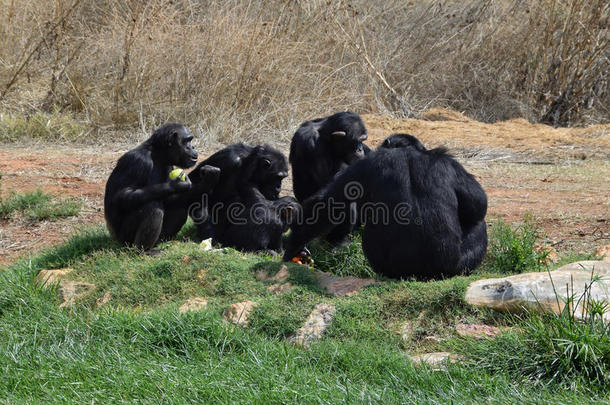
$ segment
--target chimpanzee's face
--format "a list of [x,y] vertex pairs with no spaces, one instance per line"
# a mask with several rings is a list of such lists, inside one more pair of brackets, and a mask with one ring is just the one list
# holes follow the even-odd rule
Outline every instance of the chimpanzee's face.
[[350,164],[357,160],[362,159],[365,155],[365,149],[363,143],[368,137],[366,128],[363,121],[357,114],[349,112],[341,112],[330,116],[322,129],[322,136],[326,137],[331,143],[334,156],[343,163]]
[[170,159],[170,164],[183,168],[189,168],[195,165],[199,156],[192,145],[193,134],[192,136],[184,126],[178,126],[171,129],[168,154]]
[[288,176],[288,165],[285,156],[280,152],[266,146],[258,158],[257,168],[253,176],[253,180],[258,186],[260,192],[269,200],[275,200],[279,198],[282,180]]

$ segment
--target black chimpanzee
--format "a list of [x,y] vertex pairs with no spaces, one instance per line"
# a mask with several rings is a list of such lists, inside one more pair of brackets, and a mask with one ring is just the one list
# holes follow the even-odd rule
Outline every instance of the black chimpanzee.
[[104,201],[105,216],[108,228],[113,237],[121,243],[148,250],[155,246],[158,241],[173,237],[185,223],[188,213],[188,206],[203,193],[209,193],[216,184],[220,175],[219,169],[211,166],[199,166],[197,171],[201,181],[195,188],[188,179],[184,182],[178,178],[169,181],[169,174],[174,165],[183,168],[191,167],[196,163],[198,155],[191,145],[192,136],[183,125],[175,123],[168,123],[157,129],[150,138],[137,147],[124,154],[118,161],[107,182]]
[[412,147],[421,152],[423,152],[427,150],[423,144],[414,136],[409,134],[404,134],[394,134],[385,139],[379,148],[384,148],[388,149],[395,148],[408,147]]
[[237,179],[236,188],[237,193],[232,199],[224,201],[225,205],[219,212],[218,219],[214,225],[214,243],[218,242],[224,245],[231,246],[244,251],[265,251],[274,255],[282,251],[282,235],[289,227],[300,211],[300,205],[293,197],[284,197],[276,199],[268,199],[259,189],[262,180],[267,172],[269,163],[269,146],[256,146],[249,155],[242,159],[240,174]]
[[[198,174],[197,168],[207,165],[218,167],[221,171],[220,178],[217,186],[209,196],[209,205],[212,209],[212,218],[201,218],[201,212],[197,209],[191,211],[191,215],[197,226],[199,237],[204,239],[214,235],[214,227],[212,223],[216,221],[217,214],[224,209],[227,205],[238,197],[241,185],[246,177],[245,170],[253,170],[248,176],[248,180],[267,200],[278,200],[281,189],[281,181],[288,176],[288,165],[285,156],[279,150],[267,145],[253,147],[243,143],[230,145],[215,153],[200,164],[189,176],[192,183],[196,185],[203,181]],[[246,168],[243,163],[247,159],[254,164]]]
[[[335,113],[333,115],[304,122],[297,130],[292,139],[290,149],[289,160],[292,166],[294,195],[301,204],[308,198],[318,192],[332,181],[338,173],[356,161],[366,156],[371,150],[361,142],[367,139],[367,132],[363,121],[359,115],[348,111]],[[326,235],[326,240],[335,245],[340,245],[348,242],[347,237],[357,224],[359,220],[354,217],[354,221],[335,228]]]
[[359,159],[363,158],[371,150],[362,143],[367,137],[367,132],[364,123],[359,115],[351,112],[339,112],[329,116],[316,119],[302,123],[292,138],[289,157],[293,173],[293,187],[295,196],[301,203],[331,182],[337,173]]
[[363,250],[374,271],[389,277],[400,278],[414,276],[421,279],[456,275],[462,271],[476,268],[482,261],[487,245],[487,236],[485,218],[487,207],[487,197],[479,183],[443,148],[428,150],[414,137],[401,135],[393,138],[362,160],[355,163],[344,171],[320,194],[306,202],[303,207],[304,224],[293,225],[284,259],[289,261],[308,242],[315,237],[329,232],[336,226],[331,215],[331,210],[338,208],[345,210],[355,201],[358,212],[365,224],[362,241]]

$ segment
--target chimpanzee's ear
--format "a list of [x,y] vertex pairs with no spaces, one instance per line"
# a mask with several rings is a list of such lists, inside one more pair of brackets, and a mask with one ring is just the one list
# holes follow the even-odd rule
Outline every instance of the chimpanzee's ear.
[[178,144],[179,142],[179,135],[178,131],[174,130],[169,134],[169,135],[167,139],[167,145],[168,147],[172,147],[174,144]]
[[331,133],[332,136],[339,137],[344,137],[346,136],[346,132],[342,131],[335,131]]

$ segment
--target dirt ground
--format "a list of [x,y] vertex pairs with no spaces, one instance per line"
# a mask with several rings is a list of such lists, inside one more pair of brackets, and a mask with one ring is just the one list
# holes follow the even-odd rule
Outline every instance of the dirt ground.
[[[368,146],[377,147],[388,134],[404,132],[418,136],[427,147],[447,145],[469,171],[475,175],[488,193],[489,201],[488,218],[500,217],[510,222],[520,221],[529,213],[545,233],[545,243],[554,247],[559,253],[569,251],[592,253],[597,246],[607,244],[610,236],[610,125],[554,129],[545,125],[531,124],[521,119],[491,124],[476,122],[454,111],[431,109],[420,120],[368,115],[363,116],[369,132]],[[5,197],[11,190],[24,191],[38,188],[61,197],[76,196],[84,201],[80,216],[61,220],[31,223],[19,217],[0,221],[0,266],[65,240],[77,229],[90,224],[103,223],[103,198],[105,181],[118,157],[134,145],[117,145],[104,148],[80,145],[60,146],[46,144],[0,145],[0,194]],[[291,194],[291,182],[290,178],[284,184],[284,194]],[[202,159],[214,151],[207,150],[200,153]]]

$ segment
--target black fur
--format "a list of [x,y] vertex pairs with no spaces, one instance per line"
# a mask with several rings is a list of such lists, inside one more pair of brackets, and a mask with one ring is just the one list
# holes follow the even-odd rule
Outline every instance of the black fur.
[[[281,182],[288,174],[288,165],[285,156],[279,151],[267,145],[253,147],[243,143],[237,143],[229,146],[215,153],[197,167],[208,165],[220,168],[221,172],[220,178],[217,186],[209,196],[209,205],[212,211],[212,216],[207,220],[202,220],[201,212],[197,210],[192,211],[191,215],[197,225],[199,237],[204,239],[215,235],[215,227],[213,222],[222,221],[223,212],[228,204],[240,198],[241,186],[246,183],[244,179],[248,179],[248,185],[255,187],[267,200],[278,200],[281,189]],[[198,184],[202,181],[197,175],[197,170],[194,170],[195,175],[189,177],[193,184]],[[245,161],[251,162],[247,165],[243,165]]]
[[[336,224],[331,223],[329,213],[330,202],[355,203],[359,214],[365,222],[362,243],[364,252],[372,267],[376,272],[392,278],[404,278],[413,276],[422,279],[456,275],[463,271],[474,269],[481,263],[487,247],[487,238],[485,218],[487,207],[487,197],[479,183],[451,156],[442,147],[427,151],[417,139],[405,138],[409,141],[402,147],[390,148],[382,147],[345,170],[323,192],[307,201],[303,206],[305,223],[293,226],[284,260],[290,260],[308,242],[315,237],[332,231]],[[345,191],[349,184],[358,184],[363,192],[353,199],[347,197]],[[375,207],[384,207],[388,215],[386,220],[380,215],[372,214]],[[316,214],[314,206],[320,202],[324,203],[324,209]]]
[[412,147],[421,152],[425,152],[427,150],[424,146],[415,136],[408,134],[393,134],[384,140],[380,147],[381,148],[392,149],[390,148]]
[[[359,115],[351,112],[339,112],[332,115],[305,122],[298,128],[291,141],[289,160],[292,166],[294,195],[301,204],[306,200],[332,182],[335,176],[350,165],[370,153],[370,149],[362,143],[367,137],[367,132],[364,123]],[[334,245],[340,245],[348,242],[348,235],[358,224],[357,218],[355,221],[336,228],[326,235],[327,241]]]
[[261,182],[269,171],[275,172],[277,168],[270,168],[267,162],[271,160],[268,146],[256,146],[249,155],[242,160],[240,175],[236,183],[237,194],[229,201],[225,201],[226,207],[220,211],[219,220],[214,225],[214,241],[244,251],[265,251],[271,254],[276,254],[282,252],[282,234],[286,232],[293,220],[300,213],[300,205],[293,197],[284,197],[277,199],[268,199],[259,189]]
[[157,129],[149,139],[120,158],[107,181],[104,202],[105,216],[108,228],[113,237],[121,243],[148,250],[155,246],[159,241],[173,237],[181,228],[186,221],[189,205],[196,195],[210,191],[218,181],[219,169],[211,167],[201,167],[198,171],[203,181],[196,187],[192,187],[191,182],[178,179],[169,180],[169,174],[174,165],[183,168],[191,167],[196,163],[198,155],[191,145],[192,135],[181,124],[169,123]]
[[367,132],[364,123],[359,115],[351,112],[340,112],[329,116],[304,122],[298,129],[292,138],[289,157],[293,173],[293,187],[295,196],[301,203],[331,182],[337,173],[355,161],[364,157],[370,150],[362,142],[367,139]]

